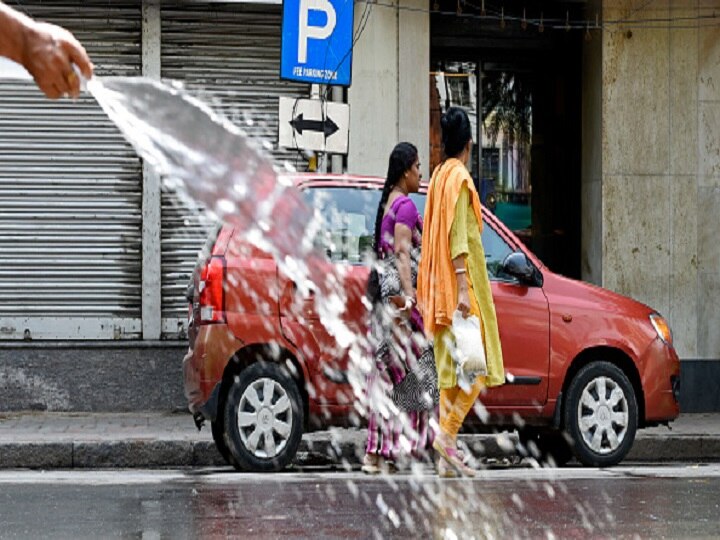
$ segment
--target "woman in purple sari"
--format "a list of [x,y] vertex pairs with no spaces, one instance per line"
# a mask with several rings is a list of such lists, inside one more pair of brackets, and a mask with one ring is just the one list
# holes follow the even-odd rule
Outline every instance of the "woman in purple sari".
[[414,145],[405,142],[397,144],[390,155],[388,171],[376,218],[374,245],[378,280],[376,284],[371,317],[370,334],[374,360],[367,382],[368,437],[362,469],[365,473],[394,472],[398,460],[412,456],[423,459],[432,443],[432,433],[430,425],[438,399],[437,380],[432,345],[424,336],[422,319],[416,307],[415,291],[422,233],[422,219],[413,201],[408,195],[418,191],[421,178],[417,149]]

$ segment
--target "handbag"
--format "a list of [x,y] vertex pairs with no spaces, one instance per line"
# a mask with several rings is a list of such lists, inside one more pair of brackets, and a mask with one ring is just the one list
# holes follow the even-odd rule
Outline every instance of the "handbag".
[[421,328],[413,330],[410,318],[410,311],[402,311],[398,308],[405,303],[394,255],[388,255],[376,265],[379,289],[379,301],[373,305],[374,339],[377,347],[376,358],[387,367],[387,361],[402,363],[403,379],[393,384],[390,396],[395,405],[402,411],[421,411],[433,409],[439,402],[438,380],[432,344],[423,337]]
[[474,378],[480,375],[487,375],[487,365],[485,352],[479,318],[474,315],[464,318],[460,311],[456,310],[453,314],[452,323],[452,332],[455,338],[455,347],[452,355],[458,367],[458,373],[470,378]]
[[404,378],[398,383],[394,385],[391,394],[391,399],[400,410],[407,411],[416,411],[431,410],[437,406],[439,399],[438,379],[433,349],[431,345],[425,347],[414,365],[410,366]]
[[381,298],[381,289],[379,272],[376,264],[373,264],[369,274],[366,290],[366,297],[370,304],[374,305],[380,302]]

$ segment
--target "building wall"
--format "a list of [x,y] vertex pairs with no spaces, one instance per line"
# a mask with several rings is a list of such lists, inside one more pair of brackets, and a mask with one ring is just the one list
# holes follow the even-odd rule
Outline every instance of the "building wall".
[[[720,27],[699,24],[688,19],[706,13],[695,0],[659,0],[643,6],[629,0],[604,0],[602,14],[605,21],[632,17],[676,20],[652,27],[607,27],[602,36],[602,223],[593,232],[602,239],[601,285],[653,306],[669,319],[683,364],[684,382],[695,381],[693,388],[684,387],[709,405],[717,407],[720,348],[720,309],[720,242],[716,241],[720,225]],[[584,252],[593,253],[593,239],[584,238]],[[592,175],[583,179],[591,187]],[[591,267],[588,276],[598,276]]]
[[[583,48],[582,65],[582,151],[581,192],[581,276],[583,280],[599,285],[602,284],[602,138],[603,85],[602,70],[602,57],[603,41],[597,38],[585,42]],[[600,0],[593,3],[593,9],[599,8]]]
[[[355,3],[355,24],[357,33],[366,5],[370,6],[369,19],[353,51],[352,84],[347,94],[350,107],[350,145],[348,157],[348,173],[385,176],[389,155],[394,145],[402,140],[414,143],[418,147],[424,177],[428,179],[429,147],[429,93],[428,78],[430,69],[429,58],[429,13],[422,11],[399,10],[388,5]],[[395,0],[394,6],[426,9],[426,3],[421,0]]]

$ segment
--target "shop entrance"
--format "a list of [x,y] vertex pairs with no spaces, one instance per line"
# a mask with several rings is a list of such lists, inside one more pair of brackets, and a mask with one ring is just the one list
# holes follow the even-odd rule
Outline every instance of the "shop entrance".
[[[476,143],[468,166],[484,203],[539,256],[550,269],[573,278],[580,278],[581,106],[581,64],[584,33],[576,31],[560,31],[556,28],[522,24],[522,6],[513,14],[511,1],[503,10],[505,22],[493,15],[473,14],[471,5],[463,3],[465,11],[458,15],[455,0],[446,4],[441,1],[431,16],[430,131],[431,168],[442,160],[439,116],[450,106],[462,106],[471,118]],[[544,8],[534,3],[532,9],[543,12],[544,20],[562,20],[568,12],[559,2],[549,2]]]

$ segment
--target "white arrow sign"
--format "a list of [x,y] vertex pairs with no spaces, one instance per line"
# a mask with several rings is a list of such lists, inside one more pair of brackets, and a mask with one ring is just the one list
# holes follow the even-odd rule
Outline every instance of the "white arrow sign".
[[284,97],[280,97],[279,106],[279,146],[286,148],[291,148],[337,154],[346,154],[348,150],[349,126],[349,106],[346,104],[330,102],[318,99],[299,99]]

